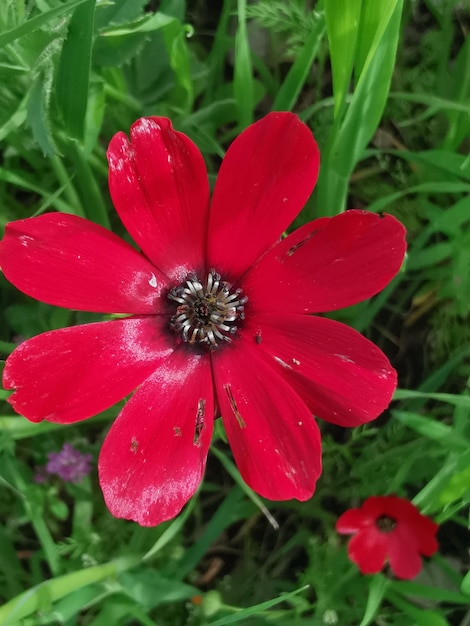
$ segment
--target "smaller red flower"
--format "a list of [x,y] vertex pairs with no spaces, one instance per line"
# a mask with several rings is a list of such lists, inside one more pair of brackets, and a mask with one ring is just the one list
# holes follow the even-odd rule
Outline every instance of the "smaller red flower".
[[342,514],[336,522],[336,531],[341,534],[353,534],[348,546],[348,556],[359,568],[362,574],[378,573],[388,560],[392,572],[400,579],[412,579],[420,572],[422,565],[421,556],[431,556],[438,550],[436,535],[439,526],[426,516],[422,515],[414,505],[406,499],[395,496],[375,496],[367,499],[360,508],[353,508]]

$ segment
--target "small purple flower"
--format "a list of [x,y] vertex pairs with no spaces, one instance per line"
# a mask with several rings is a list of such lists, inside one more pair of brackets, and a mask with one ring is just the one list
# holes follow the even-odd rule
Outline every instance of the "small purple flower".
[[56,474],[66,482],[79,483],[91,470],[92,454],[83,454],[79,451],[73,448],[72,444],[65,443],[59,452],[52,452],[48,453],[48,461],[46,465],[46,471],[50,474]]

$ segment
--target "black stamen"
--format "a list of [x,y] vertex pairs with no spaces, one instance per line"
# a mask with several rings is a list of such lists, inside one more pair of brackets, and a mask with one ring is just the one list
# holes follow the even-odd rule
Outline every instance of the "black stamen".
[[175,312],[170,321],[170,326],[172,330],[180,334],[183,341],[193,344],[205,344],[212,350],[218,348],[221,342],[230,342],[232,337],[237,331],[236,321],[244,319],[244,305],[248,299],[239,288],[231,293],[231,284],[222,280],[220,275],[213,269],[209,273],[205,282],[201,282],[197,275],[193,273],[189,274],[184,284],[174,287],[168,294],[169,299],[175,301],[178,305]]

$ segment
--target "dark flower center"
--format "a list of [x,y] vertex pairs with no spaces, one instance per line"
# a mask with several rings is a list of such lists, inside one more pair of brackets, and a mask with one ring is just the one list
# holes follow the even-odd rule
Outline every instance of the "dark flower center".
[[388,533],[394,530],[397,524],[397,520],[391,517],[383,515],[376,520],[376,524],[378,528],[381,532]]
[[171,289],[168,295],[169,299],[176,302],[177,306],[175,314],[171,317],[170,326],[173,331],[180,334],[183,341],[193,344],[204,344],[212,350],[216,350],[222,342],[230,342],[237,329],[236,321],[244,319],[244,306],[248,298],[242,294],[242,289],[232,290],[232,284],[222,280],[220,274],[211,268],[205,281],[201,281],[196,274],[190,273],[184,283]]

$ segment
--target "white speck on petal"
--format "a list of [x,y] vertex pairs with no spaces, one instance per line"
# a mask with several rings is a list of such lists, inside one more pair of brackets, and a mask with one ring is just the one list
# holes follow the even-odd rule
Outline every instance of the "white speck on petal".
[[160,125],[154,120],[146,118],[141,118],[139,122],[135,127],[136,131],[146,134],[151,134],[155,131],[161,130]]
[[117,158],[113,155],[110,155],[110,167],[115,170],[119,172],[123,172],[126,163],[125,159],[121,157]]
[[21,235],[20,237],[19,235],[19,240],[22,246],[27,247],[28,247],[30,242],[34,241],[34,238],[27,235]]
[[148,282],[148,283],[151,287],[156,288],[157,286],[157,281],[156,277],[152,272],[152,276],[151,278]]
[[344,355],[340,354],[334,354],[333,356],[337,357],[338,358],[344,362],[354,364],[355,362],[350,358]]
[[278,357],[274,357],[274,358],[280,365],[286,369],[292,369],[292,367],[288,364]]

